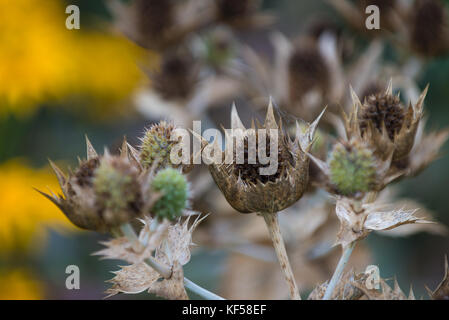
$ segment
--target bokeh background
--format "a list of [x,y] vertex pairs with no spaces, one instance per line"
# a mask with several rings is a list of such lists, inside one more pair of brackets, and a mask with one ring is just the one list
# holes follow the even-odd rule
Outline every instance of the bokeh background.
[[[47,0],[43,1],[23,0],[0,0],[0,299],[101,299],[108,284],[104,282],[113,275],[108,271],[117,270],[118,261],[102,261],[90,254],[102,248],[98,243],[104,236],[78,230],[48,201],[38,194],[33,188],[58,191],[57,181],[49,169],[47,158],[52,159],[63,167],[75,167],[77,156],[85,154],[84,135],[88,135],[96,147],[108,146],[112,151],[118,147],[124,134],[133,145],[150,122],[135,110],[129,97],[140,86],[151,85],[141,70],[143,66],[150,69],[158,65],[158,55],[143,50],[113,30],[110,16],[103,0]],[[373,261],[379,266],[384,277],[396,276],[401,287],[407,288],[412,282],[416,297],[425,296],[424,284],[434,289],[443,275],[444,255],[449,253],[449,237],[423,233],[404,238],[392,238],[372,235],[365,241],[371,252]],[[443,148],[443,156],[418,177],[400,183],[400,194],[418,201],[434,212],[435,218],[449,227],[449,145]],[[449,59],[440,58],[429,63],[419,81],[420,88],[431,83],[426,105],[430,127],[441,128],[449,126]],[[274,27],[290,35],[300,32],[312,15],[326,13],[334,17],[337,23],[344,24],[322,0],[306,1],[269,0],[262,3],[265,8],[275,11],[280,17]],[[200,248],[195,250],[192,260],[186,267],[186,275],[192,280],[220,293],[222,280],[227,271],[226,260],[229,252],[219,248]],[[72,264],[79,265],[81,272],[81,290],[68,291],[65,287],[65,267]],[[65,26],[65,7],[70,4],[77,4],[81,11],[81,30],[67,30]],[[267,34],[267,30],[245,34],[245,39],[263,49]],[[149,298],[145,294],[117,298]]]

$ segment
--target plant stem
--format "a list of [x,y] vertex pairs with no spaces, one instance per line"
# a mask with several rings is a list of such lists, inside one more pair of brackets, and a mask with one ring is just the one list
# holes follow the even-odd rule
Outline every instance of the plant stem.
[[190,280],[184,277],[184,286],[191,291],[195,293],[208,300],[225,300],[225,299],[201,287]]
[[280,230],[277,213],[261,213],[264,218],[266,224],[277,256],[279,262],[290,291],[290,296],[292,300],[301,300],[298,288],[294,277],[288,257],[286,251],[285,246]]
[[349,259],[356,244],[356,241],[353,241],[347,246],[343,249],[342,256],[341,256],[334,273],[328,285],[324,295],[323,300],[330,300],[332,297],[332,295],[337,284],[341,277],[343,271]]
[[[225,300],[225,299],[201,287],[185,277],[184,278],[184,284],[186,288],[207,300]],[[145,259],[145,264],[146,263],[165,278],[168,279],[172,276],[172,272],[171,268],[167,266],[156,261],[153,257],[148,257],[150,258]],[[121,226],[120,228],[123,234],[130,240],[138,243],[142,245],[139,240],[132,226],[128,223]]]

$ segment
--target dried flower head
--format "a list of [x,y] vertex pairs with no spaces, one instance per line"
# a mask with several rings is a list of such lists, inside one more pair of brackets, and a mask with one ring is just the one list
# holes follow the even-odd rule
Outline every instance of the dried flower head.
[[401,166],[409,154],[415,142],[415,137],[418,127],[423,115],[423,106],[428,87],[423,91],[415,105],[409,104],[408,109],[400,102],[399,95],[394,96],[392,90],[392,83],[391,80],[385,92],[370,96],[362,104],[356,94],[352,90],[353,108],[352,113],[348,116],[344,115],[347,136],[350,138],[354,137],[359,138],[367,142],[371,147],[376,155],[383,160],[388,158],[391,152],[393,152],[393,165]]
[[87,160],[81,161],[79,168],[67,176],[54,164],[50,163],[57,176],[63,195],[58,195],[41,193],[54,203],[67,217],[71,222],[80,228],[102,232],[109,231],[140,216],[150,208],[156,199],[156,195],[148,191],[152,176],[152,172],[148,171],[142,172],[137,160],[128,151],[128,145],[124,140],[121,156],[110,155],[106,148],[104,155],[99,156],[86,137],[87,147]]
[[163,98],[168,100],[185,99],[189,97],[192,94],[197,83],[197,69],[194,62],[189,54],[177,53],[170,54],[163,55],[161,66],[159,71],[151,75],[152,85],[157,93]]
[[[267,130],[266,140],[272,140],[270,129],[278,132],[278,150],[272,150],[266,149],[267,153],[277,152],[278,159],[276,172],[269,175],[264,175],[258,170],[263,167],[257,157],[255,163],[250,163],[247,156],[248,144],[244,144],[245,158],[243,164],[236,164],[234,160],[233,164],[211,164],[209,168],[214,180],[233,208],[242,213],[260,212],[269,213],[274,213],[284,209],[300,199],[307,186],[308,180],[308,170],[309,162],[306,155],[312,145],[314,133],[320,117],[307,127],[303,132],[298,125],[297,136],[293,142],[277,124],[274,115],[271,101],[270,101],[264,126],[260,128]],[[246,129],[243,125],[234,106],[231,113],[232,130],[240,129],[245,133],[249,141],[259,141],[257,145],[258,156],[265,146],[261,146],[254,125],[250,129]],[[230,150],[225,150],[224,154]],[[233,151],[235,160],[235,151]]]
[[144,169],[149,169],[157,162],[157,169],[168,167],[175,167],[170,160],[170,156],[172,149],[179,141],[174,139],[174,132],[176,128],[173,123],[169,123],[165,121],[161,121],[158,123],[153,125],[145,132],[144,136],[141,140],[140,152],[139,157],[140,163]]
[[258,8],[260,1],[256,0],[217,0],[217,12],[218,18],[224,21],[230,22],[234,22],[239,19],[243,19],[247,18],[255,12]]
[[410,36],[411,46],[417,53],[427,57],[438,56],[446,53],[449,48],[449,35],[447,21],[447,14],[444,4],[438,0],[417,0],[411,9],[410,26],[411,27]]
[[330,78],[328,67],[324,59],[318,49],[315,45],[308,45],[306,46],[298,46],[294,49],[289,58],[288,65],[289,89],[289,93],[290,101],[295,102],[301,102],[304,95],[314,89],[318,90],[321,94],[325,94],[328,89]]
[[153,190],[162,194],[161,198],[157,200],[152,209],[153,215],[161,219],[175,220],[181,216],[187,204],[188,194],[188,184],[185,177],[177,170],[170,168],[166,168],[157,173],[152,182],[152,188]]

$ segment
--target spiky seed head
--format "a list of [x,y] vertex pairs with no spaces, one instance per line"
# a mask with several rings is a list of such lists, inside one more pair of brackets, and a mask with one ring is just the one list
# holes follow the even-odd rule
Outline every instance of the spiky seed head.
[[174,124],[165,121],[161,121],[158,123],[153,125],[145,132],[140,149],[140,162],[143,168],[150,169],[157,160],[157,169],[164,168],[170,166],[177,167],[170,161],[170,156],[172,149],[179,141],[174,139],[174,132],[175,128]]
[[414,4],[411,20],[411,46],[420,54],[426,56],[436,56],[442,54],[447,48],[447,17],[444,5],[440,0],[417,0]]
[[[251,129],[246,129],[240,119],[234,105],[231,112],[231,130],[241,130],[242,135],[239,139],[244,138],[243,145],[244,156],[242,164],[237,163],[238,159],[235,150],[226,150],[221,154],[224,159],[227,154],[233,154],[233,163],[217,164],[212,162],[209,169],[215,182],[224,195],[230,205],[239,212],[244,213],[260,212],[273,213],[280,211],[290,206],[301,198],[308,185],[309,160],[306,154],[311,148],[315,130],[320,117],[308,126],[304,133],[298,126],[296,133],[296,138],[293,142],[282,129],[282,125],[277,123],[274,114],[272,102],[270,101],[264,125],[258,125],[257,130],[254,122]],[[259,156],[259,152],[270,157],[269,165],[276,165],[270,169],[276,169],[274,173],[260,171],[265,165],[260,162]],[[258,129],[266,130],[266,144],[260,144],[260,137]],[[271,150],[271,143],[275,137],[273,132],[277,132],[278,150]],[[255,163],[249,162],[250,151],[254,157]],[[232,139],[236,137],[227,135],[227,139]],[[274,151],[277,157],[273,156]]]
[[138,216],[141,199],[140,192],[140,186],[138,182],[138,171],[128,160],[121,157],[110,157],[101,158],[99,167],[95,170],[95,174],[93,180],[93,188],[96,198],[96,204],[98,209],[102,214],[107,225],[111,227],[120,225],[127,222],[132,218]]
[[187,53],[180,53],[175,53],[167,54],[163,56],[160,70],[153,75],[152,79],[153,87],[164,99],[171,100],[188,98],[192,93],[197,82],[196,76],[197,76],[196,68],[191,56]]
[[336,144],[330,155],[328,162],[330,179],[331,184],[335,187],[337,193],[346,196],[352,196],[358,193],[363,193],[371,190],[376,182],[376,161],[373,155],[372,151],[360,144],[352,143],[346,143]]
[[292,53],[289,59],[288,64],[289,92],[290,100],[294,102],[300,102],[304,95],[312,89],[318,89],[323,93],[327,91],[329,84],[329,71],[325,61],[318,49],[315,45],[305,45],[303,46],[297,46]]
[[174,220],[181,216],[183,211],[187,207],[188,193],[188,184],[184,175],[183,175],[177,170],[171,168],[167,168],[158,172],[154,178],[151,185],[153,190],[162,194],[161,198],[155,203],[152,209],[152,214],[153,214],[160,219]]
[[406,111],[398,96],[382,93],[377,93],[366,98],[360,114],[360,127],[362,134],[368,129],[368,122],[371,122],[380,132],[384,124],[389,137],[393,142],[395,136],[401,129],[403,125]]

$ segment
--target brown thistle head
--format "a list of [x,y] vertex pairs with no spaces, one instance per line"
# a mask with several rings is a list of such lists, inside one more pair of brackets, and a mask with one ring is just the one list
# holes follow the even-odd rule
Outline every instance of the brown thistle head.
[[167,0],[161,1],[159,0],[135,0],[136,23],[137,31],[145,37],[156,40],[160,37],[172,26],[174,17],[173,16],[173,0]]
[[81,161],[79,168],[67,175],[60,170],[54,163],[50,161],[51,166],[55,172],[62,190],[62,195],[41,193],[54,203],[67,217],[72,223],[80,228],[102,232],[106,232],[148,212],[155,200],[154,194],[149,191],[152,173],[142,172],[136,158],[128,152],[128,144],[124,142],[121,155],[117,156],[110,155],[106,148],[104,155],[98,155],[87,138],[87,160]]
[[316,45],[304,45],[302,46],[297,46],[293,51],[289,59],[288,64],[289,92],[290,101],[295,102],[301,102],[303,97],[314,88],[323,94],[328,90],[330,79],[329,71],[326,62],[319,51]]
[[415,105],[410,104],[407,108],[400,102],[399,95],[394,96],[392,90],[392,84],[391,80],[385,92],[369,96],[362,104],[356,94],[352,90],[353,108],[349,116],[344,115],[346,133],[349,138],[353,138],[361,139],[368,143],[374,151],[375,155],[385,161],[393,152],[392,159],[392,164],[396,166],[403,166],[415,142],[415,137],[418,127],[423,115],[423,106],[428,87],[425,88]]
[[[258,131],[253,123],[252,129],[246,129],[243,125],[234,106],[231,115],[231,127],[233,134],[232,138],[227,131],[227,141],[236,137],[242,141],[240,150],[235,148],[230,149],[228,144],[223,154],[219,149],[221,159],[225,159],[226,154],[231,154],[233,159],[231,163],[211,163],[209,167],[212,177],[232,207],[241,213],[262,212],[274,213],[286,208],[299,200],[307,187],[308,179],[309,162],[306,153],[311,148],[314,133],[320,117],[303,130],[298,124],[295,140],[291,140],[282,130],[282,125],[278,126],[273,111],[272,103],[270,101],[264,125],[258,125]],[[262,163],[260,155],[273,157],[274,163]],[[243,155],[240,159],[237,153],[243,151]],[[240,131],[240,135],[235,134]]]
[[261,1],[255,0],[217,0],[217,15],[219,19],[228,22],[235,22],[236,20],[248,18],[252,14],[258,9],[259,3]]
[[151,75],[152,85],[156,92],[163,98],[168,100],[185,99],[189,97],[192,94],[197,83],[197,69],[193,60],[189,54],[177,53],[171,53],[163,56],[159,71]]
[[410,37],[411,47],[419,54],[427,57],[438,56],[444,54],[448,51],[449,47],[448,43],[449,39],[446,10],[444,4],[438,0],[416,0],[411,10],[410,23]]

